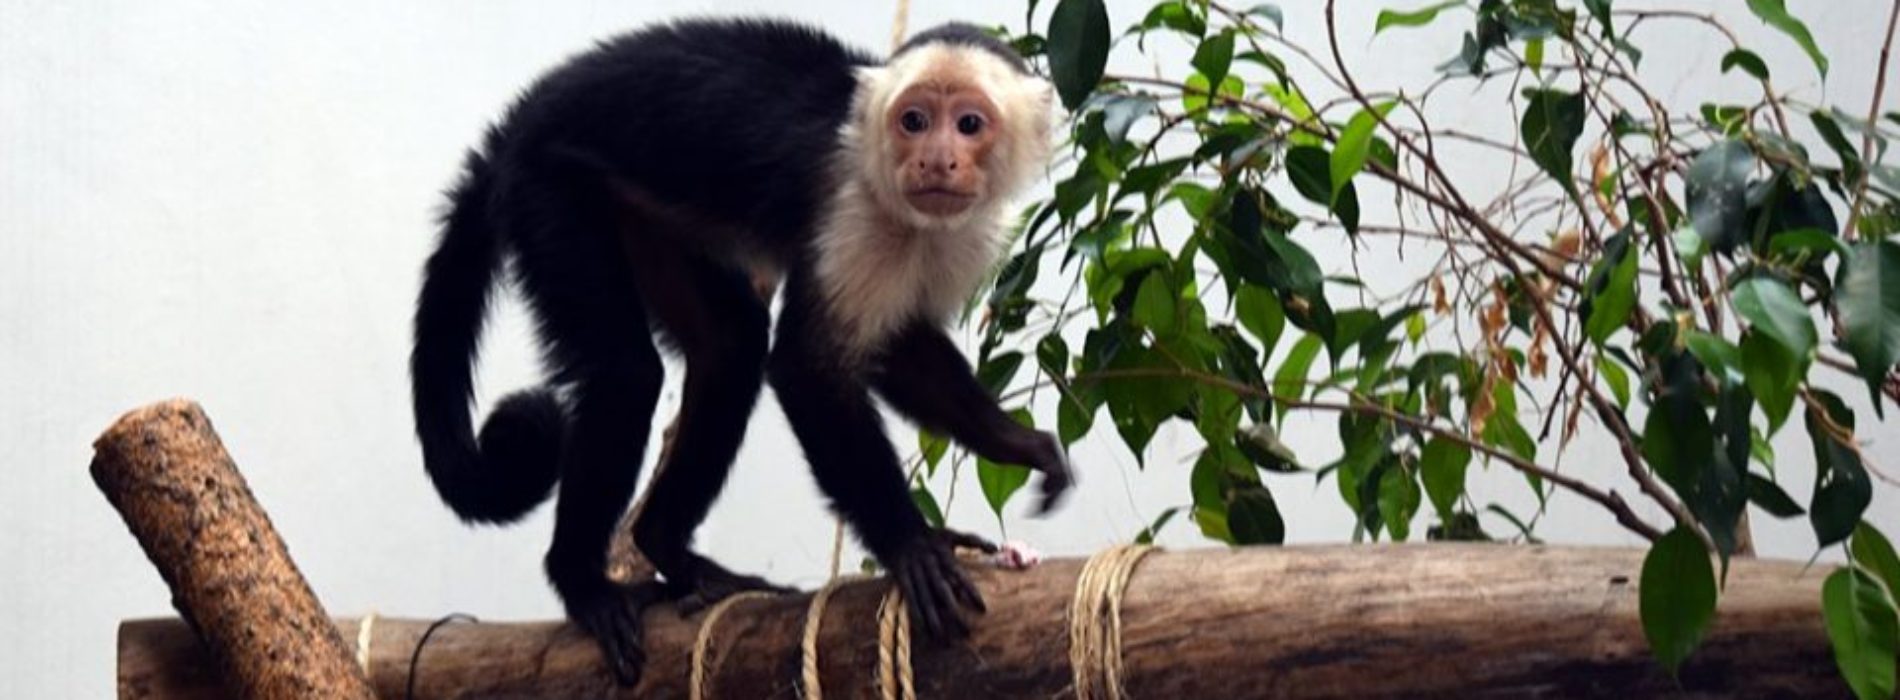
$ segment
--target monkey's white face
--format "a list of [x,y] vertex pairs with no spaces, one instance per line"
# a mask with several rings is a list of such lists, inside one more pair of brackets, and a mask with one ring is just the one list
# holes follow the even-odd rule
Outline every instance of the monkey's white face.
[[987,167],[998,137],[996,108],[984,92],[972,86],[956,82],[935,80],[915,83],[898,95],[887,113],[885,127],[889,132],[898,190],[908,206],[922,213],[938,217],[955,217],[989,194]]
[[979,48],[949,45],[923,46],[898,57],[887,67],[862,71],[856,106],[857,121],[851,128],[856,138],[857,167],[885,208],[916,228],[956,228],[977,219],[984,219],[1040,172],[1048,158],[1054,90],[1042,79],[1018,74],[1013,67]]

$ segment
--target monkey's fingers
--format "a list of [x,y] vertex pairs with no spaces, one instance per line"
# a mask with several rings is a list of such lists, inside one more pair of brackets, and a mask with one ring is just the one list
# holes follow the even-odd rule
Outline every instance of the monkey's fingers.
[[1058,469],[1047,470],[1041,484],[1042,497],[1037,506],[1034,515],[1041,516],[1049,514],[1062,499],[1073,484],[1073,480],[1067,468],[1064,466]]
[[942,606],[936,602],[930,583],[925,557],[911,557],[906,565],[896,570],[898,581],[910,610],[922,624],[927,634],[935,638],[942,638],[946,627],[944,622]]
[[980,593],[953,559],[946,563],[946,579],[952,589],[956,599],[964,605],[981,613],[987,613],[987,606]]
[[604,594],[592,598],[570,611],[573,621],[595,639],[603,655],[603,660],[618,683],[625,686],[637,685],[642,673],[645,657],[641,644],[641,614],[649,596],[642,590],[627,590]]
[[978,550],[986,554],[992,554],[999,551],[999,546],[993,542],[981,536],[948,528],[939,528],[937,532],[939,537],[953,548],[958,547]]

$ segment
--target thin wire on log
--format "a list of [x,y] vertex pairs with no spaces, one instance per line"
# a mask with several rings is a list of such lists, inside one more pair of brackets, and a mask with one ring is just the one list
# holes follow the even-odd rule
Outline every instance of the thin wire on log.
[[710,695],[707,691],[711,679],[706,658],[711,646],[714,631],[719,620],[731,609],[739,603],[749,600],[769,598],[775,594],[764,591],[746,591],[729,596],[712,607],[707,613],[699,628],[696,640],[691,652],[691,667],[689,693],[692,700],[702,700]]
[[1070,657],[1075,697],[1079,700],[1122,700],[1125,696],[1122,680],[1122,642],[1121,599],[1135,567],[1148,554],[1155,550],[1153,546],[1128,544],[1097,552],[1085,564],[1078,578],[1070,612]]
[[439,618],[430,624],[419,638],[413,649],[410,660],[404,694],[405,700],[413,700],[415,696],[416,680],[418,676],[420,658],[423,650],[434,633],[441,627],[450,622],[459,621],[473,623],[478,623],[479,619],[470,614],[457,612]]

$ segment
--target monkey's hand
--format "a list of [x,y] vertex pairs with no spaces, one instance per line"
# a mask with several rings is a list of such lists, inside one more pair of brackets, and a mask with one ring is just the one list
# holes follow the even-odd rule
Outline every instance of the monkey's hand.
[[618,682],[626,687],[636,685],[640,679],[645,659],[642,643],[642,616],[645,608],[665,596],[660,584],[654,580],[625,585],[615,584],[602,579],[599,585],[589,585],[583,590],[564,592],[563,596],[569,619],[597,641],[606,664]]
[[1039,516],[1049,514],[1064,494],[1073,484],[1073,478],[1066,454],[1059,440],[1048,432],[1031,431],[1032,443],[1028,450],[1031,458],[1026,466],[1044,475],[1040,485],[1042,497],[1035,510],[1035,515]]
[[994,545],[974,536],[947,530],[930,530],[902,545],[886,564],[913,613],[931,636],[940,639],[967,636],[968,627],[959,614],[959,607],[967,607],[978,612],[986,612],[987,608],[980,594],[959,567],[952,551],[953,546],[970,546],[994,552]]

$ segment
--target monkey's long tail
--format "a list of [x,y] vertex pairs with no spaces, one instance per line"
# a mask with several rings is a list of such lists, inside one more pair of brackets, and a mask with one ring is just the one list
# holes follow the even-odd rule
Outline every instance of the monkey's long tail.
[[493,281],[502,261],[501,243],[487,215],[493,177],[488,162],[478,153],[469,154],[461,181],[449,192],[450,201],[438,247],[426,262],[415,322],[411,371],[414,414],[427,472],[440,496],[465,522],[505,523],[518,519],[548,497],[557,479],[567,416],[557,396],[546,388],[517,392],[498,402],[476,439],[470,414],[473,391],[471,375]]

